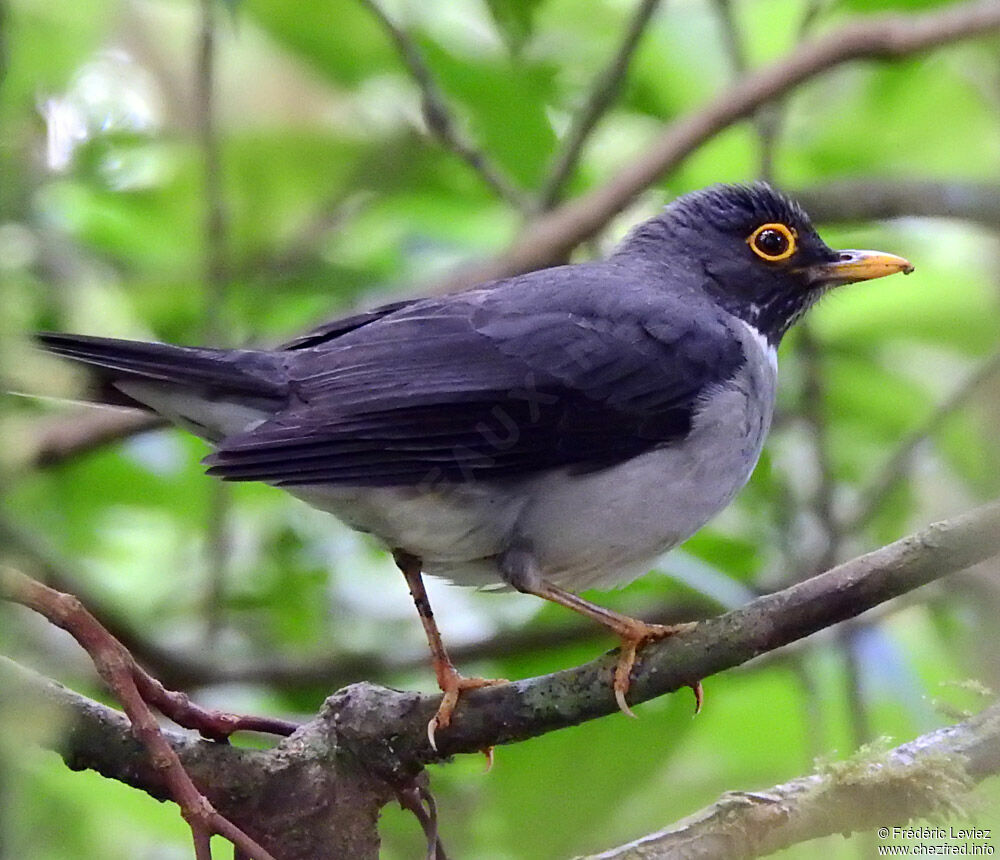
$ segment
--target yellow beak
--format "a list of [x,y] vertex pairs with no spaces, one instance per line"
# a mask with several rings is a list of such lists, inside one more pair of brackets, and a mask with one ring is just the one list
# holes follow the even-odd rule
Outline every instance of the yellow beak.
[[815,265],[807,269],[812,282],[832,285],[847,284],[882,277],[900,272],[908,274],[914,270],[913,265],[905,258],[882,252],[863,250],[844,250],[837,253],[839,258],[832,262]]

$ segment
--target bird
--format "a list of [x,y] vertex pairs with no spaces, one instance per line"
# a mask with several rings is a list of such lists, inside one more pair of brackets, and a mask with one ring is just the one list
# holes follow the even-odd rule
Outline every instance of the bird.
[[428,727],[429,742],[450,725],[462,692],[505,681],[462,676],[449,660],[421,577],[432,574],[458,584],[524,592],[560,604],[608,628],[622,641],[611,688],[620,709],[631,715],[627,696],[638,649],[690,626],[649,624],[579,597],[581,590],[620,586],[647,572],[657,558],[692,535],[729,504],[754,471],[771,424],[777,385],[777,348],[788,329],[827,292],[839,286],[914,269],[903,257],[874,251],[833,250],[821,239],[801,205],[766,183],[710,186],[681,196],[632,229],[608,257],[532,271],[451,293],[398,301],[329,322],[274,349],[230,349],[184,346],[51,332],[36,335],[43,348],[90,367],[97,399],[151,410],[208,441],[213,450],[204,460],[208,473],[225,481],[260,481],[280,488],[377,539],[391,553],[406,581],[425,631],[442,700]]

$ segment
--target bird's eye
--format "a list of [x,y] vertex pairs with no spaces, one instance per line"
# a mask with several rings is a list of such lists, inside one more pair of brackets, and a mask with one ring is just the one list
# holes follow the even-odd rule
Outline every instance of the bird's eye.
[[757,228],[747,239],[750,248],[761,258],[770,262],[777,262],[788,258],[796,251],[796,231],[782,223],[767,223]]

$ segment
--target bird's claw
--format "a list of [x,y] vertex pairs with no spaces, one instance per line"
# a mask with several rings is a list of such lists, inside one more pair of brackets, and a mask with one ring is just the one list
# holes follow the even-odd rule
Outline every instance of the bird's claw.
[[[621,712],[635,719],[636,715],[629,706],[626,698],[631,682],[631,672],[634,666],[639,649],[648,643],[684,632],[695,627],[694,623],[671,625],[649,624],[636,620],[634,628],[626,633],[621,634],[622,642],[619,658],[615,668],[613,686],[613,690],[616,702]],[[700,712],[703,701],[702,683],[698,682],[693,687],[696,699],[696,714]]]
[[[427,737],[432,750],[437,753],[436,734],[438,729],[443,729],[449,726],[461,692],[468,690],[508,683],[507,679],[465,678],[452,668],[439,674],[439,683],[443,692],[442,698],[436,713],[427,724]],[[488,755],[490,761],[488,766],[492,767],[492,753]]]
[[694,715],[696,716],[701,713],[704,702],[704,691],[701,681],[696,681],[691,687],[695,697],[695,706]]
[[492,770],[495,760],[495,754],[494,756],[495,747],[492,745],[481,750],[486,759],[486,765],[484,770],[484,774],[488,774]]

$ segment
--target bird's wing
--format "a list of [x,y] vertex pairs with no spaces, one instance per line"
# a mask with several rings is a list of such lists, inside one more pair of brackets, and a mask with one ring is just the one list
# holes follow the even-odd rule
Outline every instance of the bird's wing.
[[390,303],[329,322],[312,329],[300,336],[281,345],[279,350],[292,351],[318,347],[328,344],[346,334],[378,320],[383,317],[414,304],[416,300],[411,299]]
[[224,440],[207,462],[211,473],[230,480],[262,480],[281,485],[330,484],[363,486],[418,485],[513,478],[559,466],[588,472],[686,437],[700,396],[730,376],[744,360],[742,347],[719,317],[698,320],[677,301],[658,307],[642,302],[611,301],[594,291],[585,301],[572,303],[523,291],[481,291],[411,304],[313,349],[301,350],[289,365],[293,404],[253,430]]

